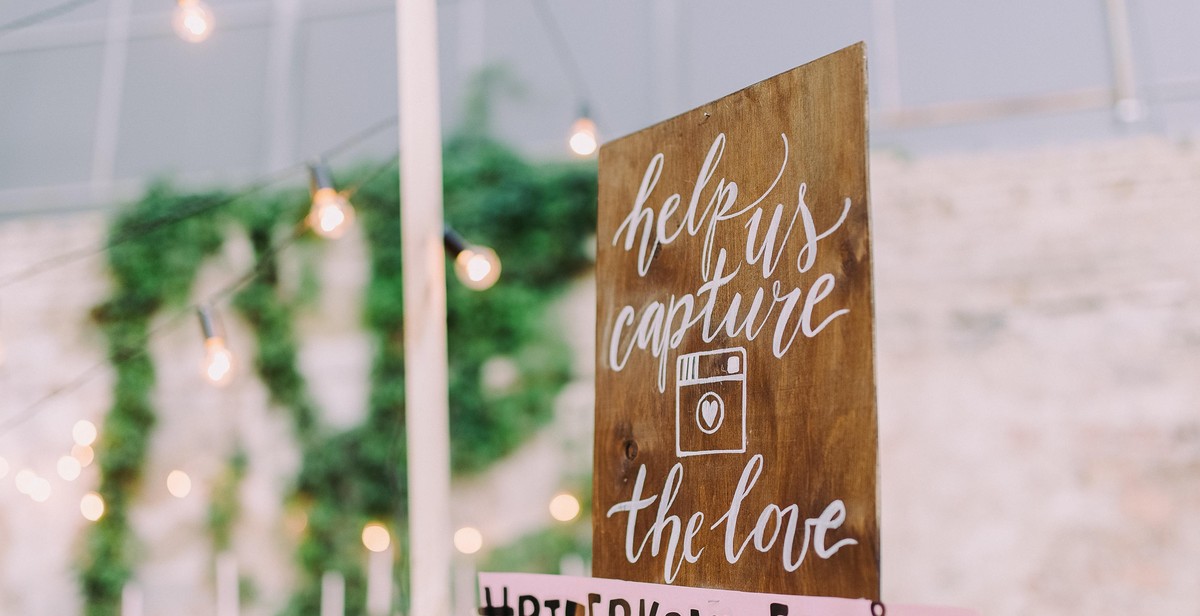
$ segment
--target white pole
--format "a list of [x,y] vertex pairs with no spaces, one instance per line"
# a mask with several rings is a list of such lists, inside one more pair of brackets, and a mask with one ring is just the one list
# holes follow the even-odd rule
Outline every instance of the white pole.
[[1128,8],[1125,0],[1106,0],[1106,14],[1108,23],[1114,85],[1116,115],[1120,121],[1127,123],[1137,122],[1145,118],[1145,108],[1137,93],[1133,47]]
[[587,575],[586,564],[582,556],[572,552],[563,555],[560,561],[560,574],[566,576],[573,576],[582,577]]
[[344,601],[344,578],[340,572],[328,571],[323,574],[321,582],[321,599],[320,616],[345,616]]
[[476,566],[473,556],[463,555],[455,560],[455,615],[460,616],[472,616],[477,613],[478,604],[476,600],[477,595],[476,582]]
[[410,542],[411,614],[423,616],[450,616],[451,563],[449,513],[449,455],[445,285],[443,244],[442,180],[436,0],[396,0],[398,60],[401,214],[404,283],[406,392]]
[[655,84],[654,83],[657,117],[670,117],[679,113],[683,108],[680,103],[682,96],[681,77],[684,72],[680,60],[682,46],[680,12],[677,0],[655,0],[652,5],[652,22],[656,35],[652,37]]
[[299,14],[298,0],[274,0],[272,4],[265,112],[268,126],[267,160],[265,167],[269,173],[282,168],[293,160],[296,127],[295,114],[294,76],[297,62],[303,57],[295,53]]
[[897,26],[895,8],[895,0],[873,0],[871,4],[873,45],[879,62],[878,70],[874,71],[879,87],[881,106],[884,111],[890,113],[898,111],[902,104],[902,90],[899,72],[899,58]]
[[131,0],[111,0],[108,13],[99,98],[96,109],[97,118],[95,138],[93,146],[91,189],[93,198],[98,199],[108,196],[113,182],[118,141],[118,131],[125,78],[126,63],[129,39],[129,28]]
[[457,51],[458,57],[458,64],[461,74],[469,78],[477,71],[484,66],[485,60],[484,43],[486,36],[486,9],[485,0],[463,0],[458,3],[459,10]]
[[381,552],[369,551],[367,593],[367,612],[369,616],[386,616],[391,613],[393,554],[391,545]]

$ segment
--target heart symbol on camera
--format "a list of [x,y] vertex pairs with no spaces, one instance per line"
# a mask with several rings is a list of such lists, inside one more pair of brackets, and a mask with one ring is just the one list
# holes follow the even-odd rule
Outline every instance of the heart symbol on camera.
[[718,401],[714,399],[701,401],[701,414],[705,429],[711,429],[715,428],[715,424],[719,411]]

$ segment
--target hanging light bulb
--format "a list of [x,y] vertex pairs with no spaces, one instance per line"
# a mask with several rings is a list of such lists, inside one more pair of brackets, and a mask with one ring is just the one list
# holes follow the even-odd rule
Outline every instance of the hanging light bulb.
[[390,534],[386,527],[377,522],[371,522],[364,526],[361,536],[363,544],[367,549],[373,552],[382,552],[388,548],[390,544]]
[[597,128],[595,123],[590,117],[587,106],[583,104],[579,116],[572,125],[568,142],[571,150],[577,155],[583,157],[591,156],[596,151],[598,144]]
[[39,503],[46,502],[50,497],[52,493],[52,487],[48,480],[40,477],[37,477],[31,486],[28,495],[32,500]]
[[216,386],[225,386],[231,378],[233,365],[232,354],[225,346],[222,337],[213,337],[205,340],[205,355],[203,367],[205,377]]
[[94,443],[98,435],[98,430],[94,423],[87,420],[79,420],[74,425],[72,429],[72,436],[75,443],[80,446],[89,446]]
[[484,290],[491,287],[498,280],[501,268],[498,256],[491,248],[479,246],[473,246],[464,250],[456,257],[455,262],[456,273],[465,285],[475,290]]
[[28,469],[22,469],[15,474],[15,483],[18,491],[22,494],[29,495],[32,491],[37,482],[38,478],[37,474]]
[[231,380],[233,369],[233,355],[225,345],[224,339],[219,332],[209,307],[202,306],[197,308],[204,339],[205,354],[202,365],[202,373],[204,377],[216,386],[224,386]]
[[180,499],[185,498],[189,494],[192,487],[192,483],[190,477],[186,472],[177,469],[172,471],[168,474],[166,483],[168,491],[172,496]]
[[82,468],[83,467],[88,467],[94,460],[95,454],[94,450],[91,446],[75,444],[71,450],[71,456],[78,460]]
[[568,522],[573,520],[581,513],[581,505],[578,499],[570,493],[560,493],[553,498],[549,504],[549,509],[552,517],[561,522]]
[[335,189],[331,173],[325,162],[313,162],[308,165],[310,176],[310,190],[312,197],[312,206],[307,219],[308,224],[318,235],[330,239],[336,239],[342,236],[347,228],[353,223],[355,215],[353,208],[345,197]]
[[488,247],[469,244],[451,228],[445,226],[444,233],[444,245],[448,255],[454,259],[455,271],[458,278],[467,287],[474,290],[486,290],[495,284],[501,274],[501,263],[495,251]]
[[90,492],[83,496],[80,503],[81,512],[84,518],[93,522],[97,521],[103,516],[105,509],[104,499],[97,492]]
[[214,22],[212,12],[205,3],[200,0],[178,0],[178,5],[175,10],[173,18],[173,26],[178,36],[188,42],[197,43],[204,41],[210,36]]
[[82,465],[79,460],[71,456],[63,456],[58,460],[57,467],[58,476],[67,481],[73,481],[81,475]]
[[469,555],[479,552],[483,544],[483,538],[481,532],[477,529],[473,527],[462,527],[456,531],[453,537],[453,542],[455,546],[461,553]]

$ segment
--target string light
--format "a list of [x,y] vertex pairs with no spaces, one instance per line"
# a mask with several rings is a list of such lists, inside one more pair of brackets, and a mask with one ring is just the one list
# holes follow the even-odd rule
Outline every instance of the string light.
[[204,42],[211,34],[214,22],[212,12],[205,3],[200,0],[178,0],[178,5],[175,10],[173,18],[173,26],[177,34],[186,41],[194,43]]
[[478,529],[471,527],[462,527],[455,532],[453,540],[456,549],[462,553],[468,555],[477,553],[482,547],[483,542],[482,535]]
[[390,533],[383,525],[377,522],[371,522],[364,526],[361,537],[363,545],[369,550],[376,553],[386,551],[390,544]]
[[[246,188],[239,193],[223,199],[203,200],[196,206],[175,215],[151,220],[143,227],[144,231],[121,236],[97,247],[69,252],[35,264],[7,277],[0,276],[0,288],[23,281],[39,274],[87,256],[97,255],[142,235],[226,205],[270,186],[301,167],[297,165],[282,170]],[[59,386],[37,399],[17,413],[0,422],[0,437],[33,418],[39,410],[52,400],[76,390],[96,377],[102,375],[111,364],[129,360],[146,353],[144,346],[99,360]],[[229,297],[265,271],[264,265],[302,236],[303,227],[298,227],[294,232],[265,252],[254,266],[210,296],[207,302],[212,303]],[[364,130],[325,152],[326,156],[337,155],[395,123],[393,116]],[[144,334],[142,344],[147,343],[159,333],[173,327],[191,312],[191,307],[172,312],[156,326]],[[396,166],[399,157],[397,153],[348,189],[351,193],[369,184]],[[72,448],[72,455],[80,459],[84,467],[90,464],[92,452],[89,448]]]
[[98,432],[95,424],[87,420],[79,420],[74,425],[72,431],[73,441],[80,446],[89,446],[93,444],[97,438]]
[[297,509],[292,509],[289,513],[285,514],[284,521],[285,528],[294,536],[299,536],[308,528],[308,516],[304,511]]
[[313,162],[308,165],[310,177],[310,190],[312,198],[312,206],[307,219],[308,225],[319,235],[328,239],[336,239],[342,236],[347,228],[354,222],[354,210],[344,195],[335,190],[331,172],[325,162]]
[[73,11],[82,6],[95,2],[95,0],[68,0],[64,2],[50,6],[40,11],[0,24],[0,35],[28,28]]
[[83,445],[74,445],[71,450],[71,456],[80,462],[80,466],[86,468],[94,461],[94,450],[91,446]]
[[560,493],[553,498],[549,504],[549,509],[552,517],[561,522],[568,522],[576,518],[579,514],[581,510],[581,506],[579,500],[574,496],[568,493]]
[[226,346],[213,315],[211,308],[207,306],[198,306],[197,313],[200,321],[204,342],[205,353],[202,365],[202,374],[211,383],[219,387],[226,385],[231,380],[233,371],[233,354]]
[[[295,173],[305,168],[304,163],[296,163],[272,172],[243,187],[236,193],[227,193],[223,196],[198,199],[194,205],[147,220],[136,232],[128,232],[97,245],[77,248],[28,265],[21,269],[0,275],[0,289],[16,284],[41,274],[81,260],[99,255],[117,246],[156,231],[163,227],[175,224],[242,200],[249,196],[289,178]],[[337,156],[361,144],[384,130],[395,126],[399,116],[391,115],[362,130],[321,153],[322,158]],[[398,156],[397,152],[385,165],[360,183],[359,187],[373,179],[396,163]]]
[[[586,101],[596,100],[590,96],[572,52],[570,43],[544,0],[533,0],[532,3],[549,41],[555,48],[554,56],[559,62],[575,93],[577,100]],[[596,126],[586,104],[581,105],[579,116],[572,126],[568,140],[569,147],[577,156],[586,157],[595,153],[599,143]]]
[[105,511],[105,503],[102,497],[96,492],[90,492],[83,496],[80,502],[80,509],[84,518],[93,522],[98,521],[103,515]]
[[495,251],[488,247],[468,244],[459,234],[449,227],[445,227],[443,236],[445,249],[448,255],[454,259],[456,275],[462,283],[469,288],[478,291],[488,289],[496,283],[501,273],[501,263]]
[[192,483],[189,475],[185,472],[181,470],[172,470],[168,475],[166,480],[168,492],[173,496],[180,499],[185,498],[189,494],[192,487]]
[[71,456],[63,456],[58,460],[57,467],[58,474],[63,480],[72,481],[78,478],[81,473],[82,466],[79,460]]
[[[12,274],[0,275],[0,288],[19,283],[40,274],[84,258],[101,254],[119,245],[160,229],[232,203],[264,189],[286,178],[302,167],[298,163],[274,172],[243,188],[239,193],[216,199],[203,199],[195,206],[174,214],[153,219],[140,227],[141,231],[121,235],[97,246],[73,250],[30,265]],[[142,355],[146,349],[141,348],[99,360],[0,423],[0,437],[33,418],[48,402],[78,389],[99,375],[107,374],[106,369],[113,363],[119,363]],[[299,239],[300,233],[296,232],[269,250],[260,262],[239,278],[209,297],[210,302],[228,297],[264,271],[263,263]],[[381,120],[324,151],[322,156],[337,156],[397,123],[397,115]],[[397,164],[399,154],[397,153],[347,191],[352,193],[375,180]],[[165,320],[145,334],[143,342],[147,342],[158,333],[172,327],[187,315],[191,308],[171,313]],[[77,447],[72,448],[72,454],[85,467],[91,463],[93,453],[90,447]]]
[[598,140],[596,123],[591,119],[586,104],[581,109],[579,116],[572,125],[568,143],[573,153],[581,157],[588,157],[595,153],[598,147]]
[[46,479],[39,477],[35,477],[31,484],[30,489],[28,494],[33,501],[41,503],[45,502],[50,498],[52,491],[50,483]]
[[18,491],[22,494],[29,495],[38,477],[32,470],[26,469],[22,469],[16,473],[14,480]]

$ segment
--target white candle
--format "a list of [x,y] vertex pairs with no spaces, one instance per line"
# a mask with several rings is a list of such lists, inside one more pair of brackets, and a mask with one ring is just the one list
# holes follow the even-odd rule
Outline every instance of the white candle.
[[321,590],[321,601],[320,616],[345,616],[344,601],[344,577],[340,572],[328,571],[322,575]]
[[143,611],[142,604],[142,593],[135,583],[129,582],[124,585],[122,590],[121,607],[121,616],[142,616]]
[[218,555],[216,561],[217,609],[217,616],[239,616],[239,594],[238,571],[236,560],[232,554],[227,552]]
[[566,576],[587,576],[585,560],[579,554],[573,553],[568,553],[563,555],[560,561],[560,574]]
[[369,558],[367,592],[367,613],[371,616],[385,616],[389,614],[391,606],[392,590],[392,570],[393,564],[392,549],[390,545],[385,549],[381,551],[369,551]]
[[455,565],[455,604],[453,613],[459,616],[472,616],[476,614],[479,606],[476,600],[476,572],[474,560],[469,557],[456,558]]

